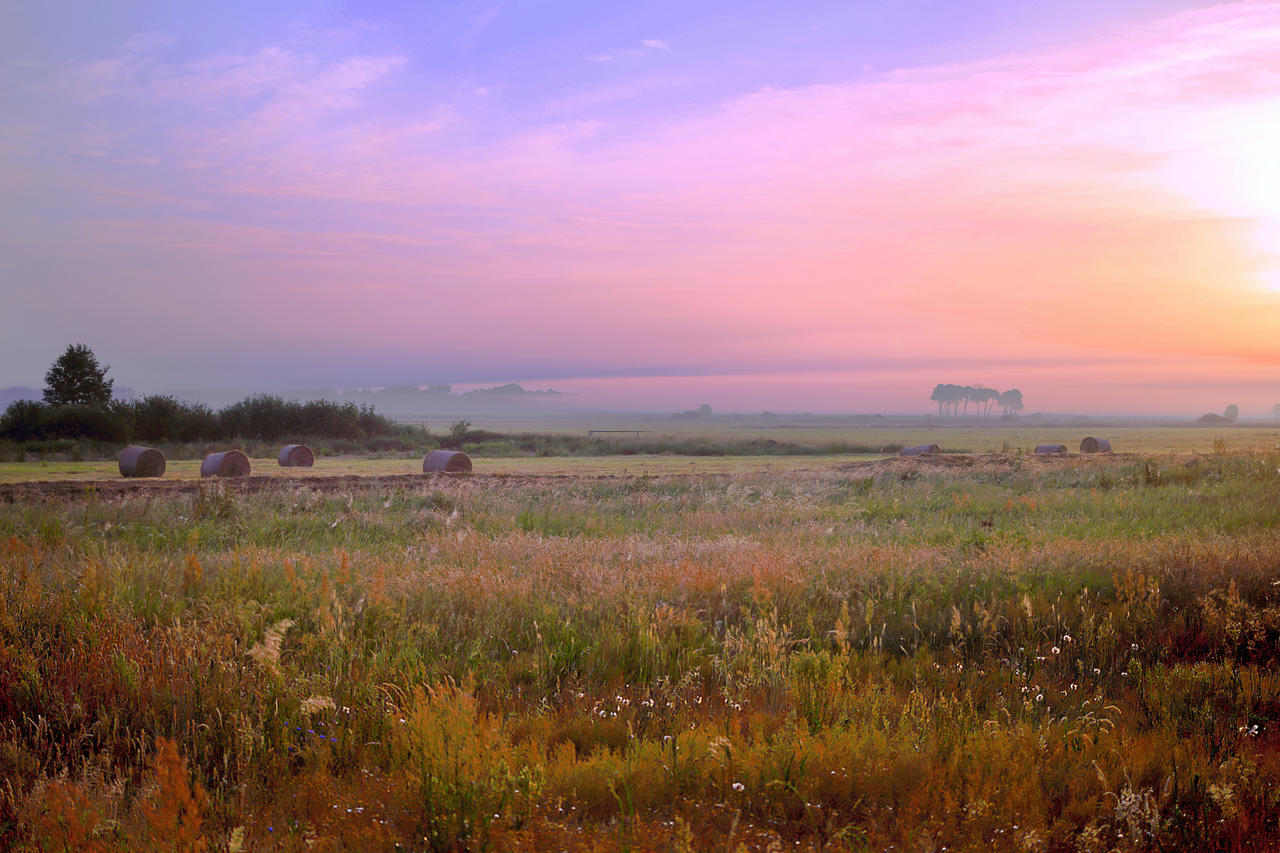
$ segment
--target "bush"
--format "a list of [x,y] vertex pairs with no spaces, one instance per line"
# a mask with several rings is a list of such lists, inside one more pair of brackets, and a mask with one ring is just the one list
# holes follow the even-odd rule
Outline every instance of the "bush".
[[129,437],[129,419],[125,411],[118,407],[107,408],[91,405],[74,405],[70,406],[51,406],[47,437],[62,438],[83,438],[92,440],[112,442],[126,442]]
[[235,439],[271,442],[309,438],[360,441],[377,436],[403,450],[430,438],[424,429],[399,425],[367,406],[318,400],[305,403],[264,395],[250,397],[216,412],[201,404],[186,403],[168,395],[152,395],[130,403],[114,402],[108,406],[54,405],[33,401],[16,401],[0,417],[0,438],[16,442],[40,441],[63,438],[113,442],[137,441],[146,443],[220,441]]
[[358,440],[370,436],[396,434],[405,430],[389,419],[377,414],[372,407],[318,400],[302,403],[260,394],[224,408],[218,415],[221,435],[266,440],[278,440],[303,436],[321,436],[329,438]]
[[163,440],[186,442],[219,438],[219,420],[217,415],[206,406],[178,401],[173,396],[151,395],[131,404],[133,418],[132,439],[138,441],[155,442]]
[[85,439],[110,442],[128,441],[131,423],[127,411],[118,406],[106,407],[90,405],[55,406],[33,401],[17,401],[9,406],[0,420],[0,437],[15,441],[34,441],[50,439]]
[[20,400],[11,404],[0,419],[0,437],[14,441],[32,441],[45,437],[47,426],[49,406],[40,402],[29,400]]

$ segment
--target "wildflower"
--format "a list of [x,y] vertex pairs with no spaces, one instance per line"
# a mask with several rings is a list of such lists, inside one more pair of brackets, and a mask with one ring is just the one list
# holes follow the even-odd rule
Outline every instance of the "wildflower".
[[1052,654],[1056,655],[1060,654],[1060,650],[1061,651],[1059,647],[1055,645],[1051,649]]
[[740,782],[734,782],[732,785],[733,790],[737,792],[741,792],[745,790],[745,785]]
[[1073,637],[1069,634],[1064,634],[1063,639],[1063,643],[1069,643],[1073,642]]

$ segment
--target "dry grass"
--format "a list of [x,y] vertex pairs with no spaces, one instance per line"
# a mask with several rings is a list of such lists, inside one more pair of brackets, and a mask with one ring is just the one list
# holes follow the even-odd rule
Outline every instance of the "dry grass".
[[844,470],[602,480],[450,480],[322,493],[292,480],[253,494],[222,487],[187,496],[93,496],[0,506],[0,848],[34,850],[726,849],[1075,851],[1275,848],[1280,835],[1280,621],[1279,458],[1230,456],[1115,460],[1064,464],[887,462]]

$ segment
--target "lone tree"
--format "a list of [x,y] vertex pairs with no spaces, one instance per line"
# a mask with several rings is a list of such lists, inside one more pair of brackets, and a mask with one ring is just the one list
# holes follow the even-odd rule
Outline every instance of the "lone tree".
[[78,405],[107,406],[111,401],[113,380],[105,378],[110,366],[100,364],[90,348],[82,344],[71,344],[45,374],[44,402],[53,405]]
[[1224,411],[1224,417],[1230,421],[1234,421],[1238,419],[1239,413],[1239,407],[1235,404],[1229,404]]

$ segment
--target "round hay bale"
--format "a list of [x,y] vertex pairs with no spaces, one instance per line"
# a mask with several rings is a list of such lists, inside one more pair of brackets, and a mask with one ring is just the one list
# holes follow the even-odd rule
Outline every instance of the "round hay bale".
[[1096,453],[1104,453],[1111,452],[1111,446],[1108,440],[1091,436],[1084,438],[1080,446],[1080,451],[1087,454]]
[[1034,452],[1037,455],[1065,455],[1068,451],[1067,445],[1058,444],[1042,444],[1036,446]]
[[472,471],[472,461],[467,454],[459,451],[433,450],[424,458],[423,467],[423,473],[438,472],[458,473]]
[[297,444],[290,444],[283,447],[278,456],[278,464],[282,467],[313,467],[315,458],[312,449],[305,445]]
[[166,468],[166,459],[162,452],[154,448],[129,444],[121,453],[118,460],[120,473],[124,477],[162,477]]
[[242,452],[235,449],[221,452],[209,454],[203,461],[201,467],[201,477],[242,477],[249,476],[252,471],[248,457]]
[[899,453],[900,456],[913,456],[932,455],[940,452],[940,446],[936,444],[923,445],[908,447],[904,447]]

